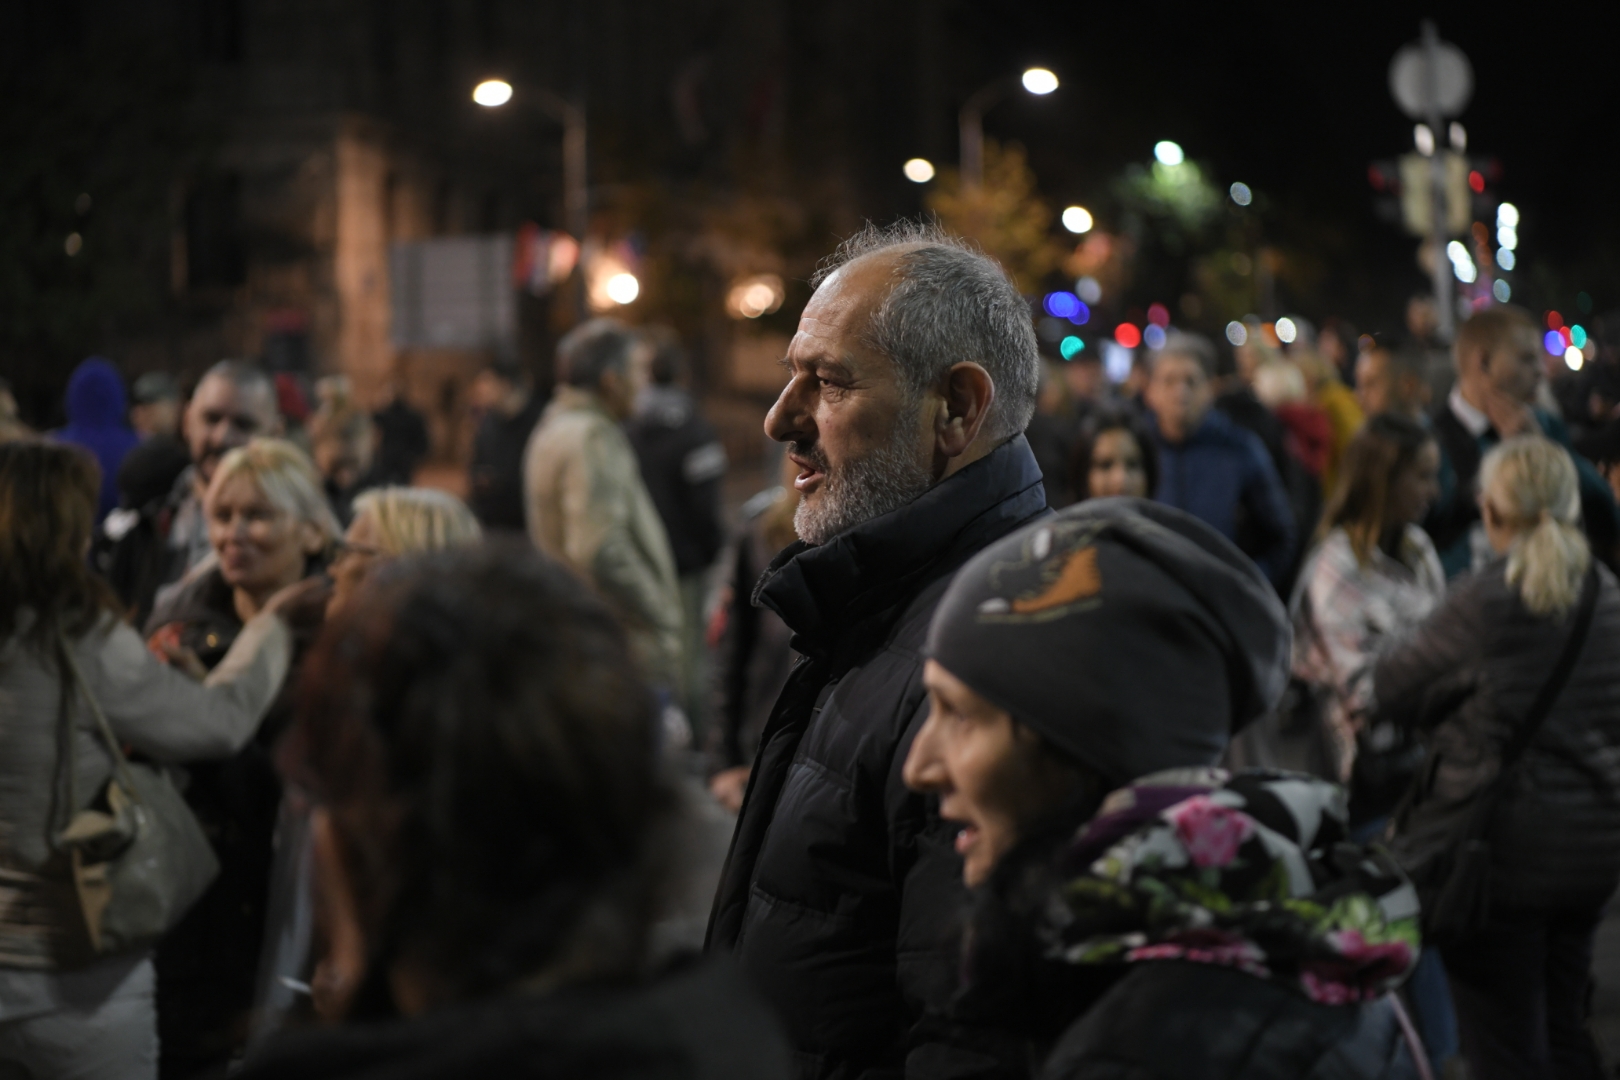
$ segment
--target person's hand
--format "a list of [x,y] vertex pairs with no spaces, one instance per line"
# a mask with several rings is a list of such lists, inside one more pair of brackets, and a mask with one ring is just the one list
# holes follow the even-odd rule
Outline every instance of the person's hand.
[[711,777],[709,784],[710,794],[728,811],[735,814],[740,810],[751,770],[751,766],[737,766],[722,771]]
[[158,659],[199,681],[206,679],[208,670],[193,650],[181,644],[181,624],[177,622],[164,625],[151,635],[147,642],[148,649]]
[[279,615],[290,622],[295,621],[300,614],[312,610],[323,612],[332,590],[332,581],[325,574],[316,574],[281,589],[268,599],[261,610]]
[[1523,434],[1539,432],[1539,426],[1529,405],[1503,392],[1492,388],[1485,393],[1484,410],[1494,430],[1504,440]]

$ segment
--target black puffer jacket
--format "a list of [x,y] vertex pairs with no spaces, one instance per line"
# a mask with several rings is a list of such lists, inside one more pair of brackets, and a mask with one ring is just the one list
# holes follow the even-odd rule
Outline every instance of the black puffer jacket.
[[952,835],[932,801],[907,790],[900,777],[906,753],[927,712],[920,652],[931,616],[951,573],[979,549],[1046,511],[1041,473],[1025,439],[1020,435],[899,510],[866,523],[817,548],[795,543],[774,560],[756,593],[756,602],[775,609],[795,632],[794,647],[803,654],[766,725],[712,916],[708,947],[734,951],[788,1026],[800,1077],[969,1075],[981,1064],[924,1033],[956,988],[959,933],[967,903]]
[[[1455,583],[1443,603],[1404,646],[1382,657],[1375,671],[1375,695],[1381,716],[1432,731],[1428,786],[1394,844],[1397,856],[1436,848],[1429,835],[1454,828],[1475,795],[1498,773],[1500,750],[1512,727],[1523,719],[1555,663],[1570,629],[1571,615],[1548,619],[1533,615],[1505,579],[1505,560],[1499,559]],[[1591,907],[1603,903],[1620,882],[1620,588],[1610,571],[1600,568],[1600,590],[1588,638],[1564,689],[1523,757],[1517,782],[1500,807],[1492,834],[1492,902],[1521,907]]]

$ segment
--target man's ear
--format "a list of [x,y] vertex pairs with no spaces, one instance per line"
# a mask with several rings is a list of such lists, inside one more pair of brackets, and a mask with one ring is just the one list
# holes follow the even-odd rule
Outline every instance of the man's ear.
[[994,383],[989,374],[982,366],[971,362],[961,362],[952,366],[946,376],[943,389],[944,408],[939,415],[936,425],[936,450],[939,456],[949,459],[955,458],[966,452],[978,437],[995,397]]

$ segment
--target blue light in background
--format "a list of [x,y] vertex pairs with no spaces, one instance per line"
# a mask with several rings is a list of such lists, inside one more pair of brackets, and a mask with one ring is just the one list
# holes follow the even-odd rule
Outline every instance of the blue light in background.
[[1143,342],[1149,349],[1156,350],[1163,348],[1167,335],[1165,329],[1159,325],[1150,323],[1143,332]]
[[1060,318],[1069,318],[1077,314],[1081,308],[1081,301],[1074,293],[1063,291],[1057,291],[1047,294],[1044,299],[1043,305],[1048,314]]
[[1075,313],[1068,316],[1067,317],[1070,322],[1077,326],[1084,325],[1089,321],[1091,314],[1089,306],[1083,301],[1076,299],[1077,309]]
[[1563,356],[1566,346],[1562,336],[1557,330],[1550,330],[1544,336],[1544,347],[1549,354],[1555,356]]

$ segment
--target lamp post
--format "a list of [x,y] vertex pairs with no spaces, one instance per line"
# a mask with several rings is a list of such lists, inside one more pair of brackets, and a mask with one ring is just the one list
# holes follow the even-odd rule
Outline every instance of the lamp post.
[[[583,247],[588,229],[589,214],[587,175],[587,125],[585,110],[548,89],[526,87],[521,104],[530,104],[563,125],[564,219],[566,228]],[[473,92],[473,100],[480,105],[491,108],[501,107],[516,96],[513,87],[503,80],[492,79],[479,83]],[[579,305],[583,316],[586,304],[585,290],[580,288]]]
[[[975,189],[983,185],[983,131],[982,122],[984,113],[1004,97],[1013,84],[1013,77],[1009,76],[995,80],[981,88],[968,98],[959,111],[960,170],[964,189]],[[1043,68],[1029,68],[1020,77],[1021,84],[1030,93],[1040,97],[1049,94],[1058,87],[1058,78],[1050,71]]]

